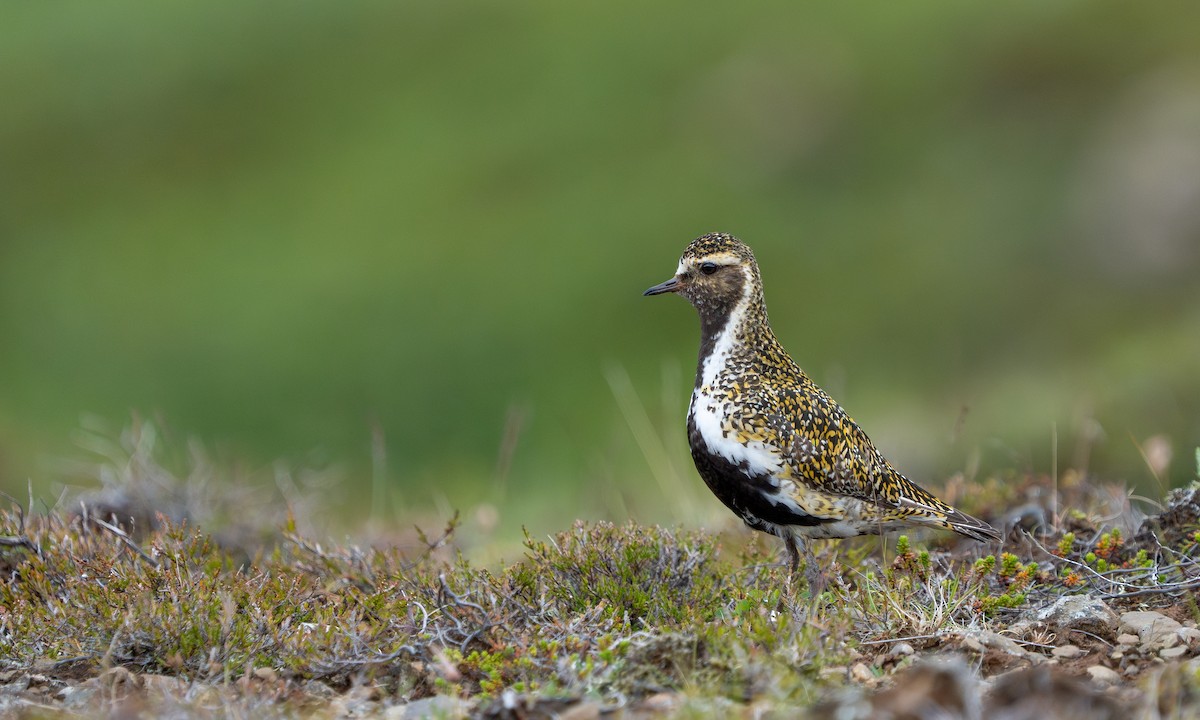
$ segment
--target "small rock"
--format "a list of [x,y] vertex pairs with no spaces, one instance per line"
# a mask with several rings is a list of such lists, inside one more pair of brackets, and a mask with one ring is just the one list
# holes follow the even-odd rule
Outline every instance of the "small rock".
[[585,701],[577,704],[558,714],[559,720],[597,720],[601,715],[601,705],[593,701]]
[[837,665],[839,666],[832,666],[822,667],[818,672],[819,679],[826,680],[841,678],[845,677],[848,669],[844,666]]
[[328,700],[336,696],[336,691],[324,683],[316,680],[309,680],[301,685],[301,693],[317,699]]
[[652,713],[671,713],[678,707],[680,698],[676,695],[671,693],[661,692],[644,699],[639,706],[640,710]]
[[1063,646],[1057,647],[1052,650],[1051,654],[1055,657],[1063,659],[1074,659],[1086,653],[1081,648],[1075,645],[1068,644]]
[[1178,622],[1158,612],[1152,611],[1135,611],[1122,614],[1120,620],[1121,630],[1137,634],[1141,643],[1145,646],[1160,647],[1169,647],[1168,643],[1177,644],[1179,640],[1178,632],[1182,627]]
[[1118,650],[1114,650],[1109,656],[1110,659],[1115,660],[1121,660],[1125,655],[1124,651]]
[[1045,656],[1027,651],[1011,638],[994,632],[983,630],[974,630],[963,636],[963,646],[972,651],[982,653],[985,648],[996,650],[1010,655],[1027,659],[1035,663],[1044,661]]
[[1051,605],[1038,610],[1035,616],[1038,621],[1063,630],[1076,630],[1104,635],[1117,626],[1119,619],[1116,613],[1100,599],[1084,595],[1069,595],[1060,597]]
[[142,678],[143,686],[148,693],[156,694],[164,698],[182,699],[187,693],[189,689],[189,683],[177,677],[158,674],[144,674]]
[[855,682],[862,683],[867,683],[875,680],[874,675],[866,664],[860,662],[851,667],[850,672],[851,677]]
[[1120,675],[1115,671],[1102,665],[1094,665],[1087,668],[1087,672],[1093,681],[1104,684],[1114,684],[1120,681]]
[[442,718],[462,718],[467,716],[467,704],[455,697],[442,695],[416,700],[403,705],[394,706],[387,709],[386,716],[389,720],[404,720],[433,717]]
[[1165,660],[1178,659],[1188,652],[1188,648],[1184,645],[1174,645],[1176,646],[1166,647],[1159,651],[1159,656]]
[[913,655],[915,651],[913,647],[908,642],[901,642],[896,644],[892,648],[892,654],[896,656],[904,656]]
[[1117,644],[1132,646],[1137,644],[1140,642],[1140,638],[1136,634],[1123,633],[1117,636]]
[[81,708],[92,703],[97,691],[96,686],[80,685],[68,685],[61,690],[59,695],[65,707],[71,709]]
[[1179,630],[1177,634],[1187,645],[1194,646],[1200,643],[1200,631],[1193,627],[1188,627],[1186,626]]

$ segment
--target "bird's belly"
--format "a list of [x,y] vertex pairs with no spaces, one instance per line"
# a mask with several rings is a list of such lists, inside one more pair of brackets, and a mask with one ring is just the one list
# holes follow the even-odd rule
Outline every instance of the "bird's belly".
[[799,537],[818,539],[848,538],[863,535],[881,534],[903,525],[901,517],[875,504],[858,499],[842,496],[818,495],[798,499],[799,504],[810,507],[822,517],[828,518],[827,522],[803,527],[789,527],[788,531]]

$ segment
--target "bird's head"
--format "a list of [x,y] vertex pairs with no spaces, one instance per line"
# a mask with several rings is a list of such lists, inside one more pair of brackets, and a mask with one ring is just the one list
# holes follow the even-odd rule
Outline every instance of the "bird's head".
[[726,315],[751,291],[761,292],[758,267],[751,249],[731,234],[712,233],[697,238],[688,245],[680,260],[674,277],[644,291],[645,296],[676,293],[688,299],[702,314]]

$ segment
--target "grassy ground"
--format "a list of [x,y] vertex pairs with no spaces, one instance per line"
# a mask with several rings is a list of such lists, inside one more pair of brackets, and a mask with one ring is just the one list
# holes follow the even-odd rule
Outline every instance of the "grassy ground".
[[[300,498],[254,498],[211,485],[205,495],[144,457],[131,457],[126,476],[108,476],[103,490],[72,497],[49,511],[33,512],[15,500],[0,516],[0,710],[53,717],[96,712],[272,717],[296,715],[548,717],[561,712],[577,717],[788,713],[799,707],[872,714],[897,703],[938,703],[971,718],[971,703],[1030,702],[1022,684],[1090,699],[1089,717],[1135,709],[1144,717],[1185,717],[1200,704],[1200,610],[1193,597],[1200,580],[1200,491],[1178,490],[1146,521],[1125,491],[1069,471],[1057,479],[1013,475],[957,487],[965,508],[1011,530],[1003,547],[988,547],[950,537],[871,539],[820,546],[818,558],[830,588],[815,598],[783,569],[774,539],[733,528],[720,532],[578,522],[549,538],[529,537],[518,558],[480,568],[456,533],[456,521],[403,542],[330,543],[304,529],[317,510]],[[1093,599],[1108,609],[1080,621],[1047,614],[1066,595]],[[1166,635],[1140,632],[1130,611],[1156,611],[1175,626]]]

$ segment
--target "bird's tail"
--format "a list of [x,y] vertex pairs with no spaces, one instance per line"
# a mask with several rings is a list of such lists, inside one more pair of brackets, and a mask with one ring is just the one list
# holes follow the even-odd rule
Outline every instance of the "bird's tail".
[[1001,541],[1002,537],[1001,533],[987,523],[951,507],[950,512],[945,513],[941,525],[960,534],[982,542]]
[[965,513],[938,499],[908,480],[906,490],[899,500],[899,505],[917,511],[913,518],[926,524],[954,531],[960,534],[982,542],[1000,541],[1004,538],[1001,533],[987,523]]

